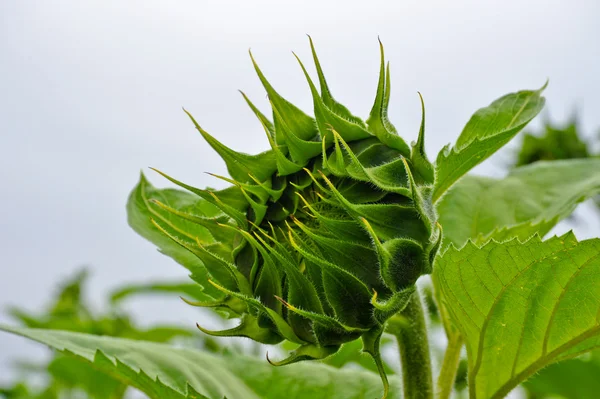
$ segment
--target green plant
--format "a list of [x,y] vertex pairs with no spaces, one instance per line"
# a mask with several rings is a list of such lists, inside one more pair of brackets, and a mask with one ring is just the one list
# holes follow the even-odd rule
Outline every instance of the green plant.
[[[515,153],[514,163],[517,167],[540,161],[587,158],[594,157],[598,158],[600,154],[594,152],[592,148],[595,140],[591,140],[582,133],[581,124],[575,114],[567,123],[554,123],[549,120],[545,121],[541,129],[533,132],[528,132],[524,135],[520,145]],[[598,390],[597,370],[598,364],[598,349],[581,357],[554,364],[546,368],[523,384],[528,397],[532,399],[548,397],[559,397],[589,399],[596,398]],[[600,206],[600,196],[596,195],[593,200]],[[580,219],[571,217],[577,226]],[[577,384],[572,383],[576,380]]]
[[[115,336],[138,340],[164,343],[177,339],[182,342],[193,341],[194,346],[216,352],[221,350],[213,340],[200,339],[190,328],[161,324],[146,328],[136,326],[131,316],[120,308],[122,301],[148,293],[156,296],[161,293],[186,295],[192,298],[203,299],[202,288],[195,284],[169,282],[127,285],[118,288],[110,293],[110,310],[104,314],[92,309],[86,301],[85,291],[89,277],[89,269],[82,269],[59,285],[55,295],[42,313],[33,313],[19,307],[9,307],[8,314],[26,328],[75,331],[100,336]],[[0,396],[9,399],[49,399],[90,397],[96,399],[119,399],[125,397],[128,386],[113,376],[99,372],[91,365],[68,356],[57,354],[50,361],[33,363],[21,360],[15,364],[15,369],[21,377],[11,385],[0,387]],[[43,386],[35,382],[43,376],[47,377]]]
[[[541,132],[525,134],[520,147],[516,155],[515,166],[524,166],[539,161],[545,161],[567,159],[600,158],[600,153],[594,152],[593,147],[600,140],[600,134],[592,141],[582,136],[577,117],[573,116],[569,122],[563,125],[556,124],[546,121]],[[598,195],[593,198],[596,205],[600,210],[600,196]]]
[[[68,332],[4,328],[9,331],[43,342],[135,386],[153,398],[356,398],[363,397],[448,398],[452,391],[463,344],[467,351],[468,390],[471,398],[500,398],[546,365],[573,357],[598,346],[600,326],[596,318],[600,302],[600,239],[578,242],[571,233],[544,241],[540,238],[573,210],[579,202],[600,192],[600,159],[542,162],[515,170],[503,179],[464,175],[512,139],[544,107],[543,88],[507,94],[473,114],[453,146],[444,147],[433,164],[425,155],[425,114],[415,142],[409,147],[387,118],[390,95],[390,73],[381,49],[381,67],[374,105],[365,123],[332,97],[311,42],[320,88],[319,93],[301,62],[314,102],[314,119],[281,97],[252,60],[272,106],[272,122],[243,95],[265,130],[271,149],[255,156],[237,152],[223,145],[190,118],[207,143],[225,160],[230,177],[215,176],[232,184],[224,190],[198,189],[158,172],[187,191],[154,188],[143,175],[128,202],[129,223],[135,230],[189,270],[207,298],[189,304],[214,308],[228,316],[241,319],[237,327],[220,331],[200,330],[212,336],[243,336],[265,344],[292,343],[297,346],[285,360],[267,362],[231,355],[219,356],[161,345],[120,339],[105,339]],[[433,295],[449,343],[434,387],[425,311],[415,284],[421,276],[432,274]],[[373,360],[383,382],[383,389],[370,371],[337,369],[311,362],[289,365],[298,361],[328,358],[358,340]],[[388,377],[381,358],[380,341],[384,333],[397,338],[403,375]]]
[[563,126],[559,126],[548,121],[544,123],[543,130],[537,134],[531,133],[526,133],[523,137],[521,145],[516,155],[515,166],[524,166],[539,161],[546,161],[566,159],[573,159],[588,158],[593,156],[588,144],[581,136],[579,131],[577,119],[574,116],[571,121]]

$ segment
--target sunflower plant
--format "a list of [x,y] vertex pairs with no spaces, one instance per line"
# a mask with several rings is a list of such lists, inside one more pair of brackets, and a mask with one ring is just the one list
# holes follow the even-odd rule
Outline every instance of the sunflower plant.
[[[392,84],[382,45],[379,77],[373,105],[365,121],[333,98],[311,39],[310,44],[317,78],[315,82],[298,56],[298,62],[313,99],[313,117],[280,96],[251,55],[251,61],[272,106],[268,116],[241,93],[263,128],[271,148],[255,156],[226,146],[185,111],[206,143],[224,160],[229,176],[213,175],[229,185],[221,190],[194,187],[160,171],[156,171],[179,188],[155,189],[143,174],[127,203],[129,225],[189,271],[191,279],[204,289],[202,300],[185,302],[239,320],[231,329],[211,330],[197,324],[202,333],[217,337],[245,337],[262,344],[292,347],[289,355],[261,360],[225,354],[220,356],[152,343],[63,332],[3,327],[8,331],[48,344],[134,386],[153,398],[450,398],[463,346],[466,350],[470,398],[501,398],[544,366],[579,355],[596,347],[600,340],[600,239],[577,240],[572,233],[543,239],[558,222],[570,214],[579,202],[600,192],[600,159],[586,159],[539,162],[515,169],[502,179],[467,174],[507,143],[537,115],[544,106],[543,88],[506,94],[473,114],[453,145],[444,146],[433,162],[425,152],[425,108],[421,97],[422,119],[419,129],[412,134],[399,133],[387,116]],[[428,315],[423,306],[418,282],[430,278],[447,342],[443,363],[433,364],[429,345]],[[380,375],[362,369],[338,369],[319,363],[358,341]],[[399,351],[401,376],[388,376],[379,345],[384,335],[395,337]]]

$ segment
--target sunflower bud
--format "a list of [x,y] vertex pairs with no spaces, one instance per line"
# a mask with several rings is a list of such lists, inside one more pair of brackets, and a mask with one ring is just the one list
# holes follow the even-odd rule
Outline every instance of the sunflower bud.
[[435,172],[424,151],[424,121],[411,149],[399,135],[386,116],[390,95],[390,75],[381,46],[381,67],[375,102],[366,123],[332,98],[311,40],[311,47],[320,85],[320,92],[299,60],[313,97],[315,118],[310,117],[279,95],[267,80],[252,57],[252,61],[272,106],[273,123],[243,95],[264,128],[272,149],[257,155],[239,153],[225,146],[208,133],[188,114],[202,136],[226,163],[230,177],[215,176],[230,183],[230,187],[220,191],[197,189],[163,174],[168,179],[198,195],[219,209],[221,214],[213,218],[198,217],[156,201],[162,209],[208,231],[214,240],[181,243],[168,224],[157,220],[155,226],[184,246],[201,260],[210,274],[209,283],[224,293],[224,300],[197,305],[226,308],[241,318],[240,326],[224,331],[201,331],[214,336],[245,336],[268,345],[287,340],[300,345],[289,358],[271,364],[282,365],[302,360],[324,358],[336,352],[344,343],[361,338],[366,352],[372,355],[379,368],[387,390],[387,383],[379,353],[379,341],[387,320],[406,306],[419,276],[429,273],[441,238],[431,197]]

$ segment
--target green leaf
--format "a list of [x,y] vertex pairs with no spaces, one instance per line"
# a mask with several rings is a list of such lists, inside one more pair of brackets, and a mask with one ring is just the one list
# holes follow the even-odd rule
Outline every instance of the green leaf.
[[244,92],[240,91],[240,92],[247,103],[255,115],[266,129],[271,137],[275,139],[275,128],[272,122],[268,120],[268,119],[250,100]]
[[515,164],[519,166],[530,164],[542,160],[550,161],[551,160],[568,159],[587,158],[591,156],[590,146],[583,138],[583,133],[579,130],[578,116],[572,115],[570,122],[566,125],[556,125],[546,120],[541,134],[535,134],[528,133],[523,136],[521,147],[516,155]]
[[482,243],[491,238],[500,241],[515,237],[524,240],[537,233],[543,236],[558,222],[571,214],[577,204],[600,192],[600,159],[583,159],[558,161],[539,162],[532,165],[515,169],[506,177],[502,179],[474,176],[467,176],[456,184],[442,199],[438,204],[439,220],[444,230],[444,242],[460,247],[469,239]]
[[251,175],[255,176],[259,181],[266,181],[276,170],[275,156],[272,151],[268,151],[255,155],[251,155],[234,151],[221,143],[207,132],[200,126],[189,112],[184,110],[203,137],[212,148],[216,151],[226,164],[229,174],[237,181],[243,183],[252,182]]
[[323,103],[327,107],[332,110],[335,114],[339,115],[348,120],[359,125],[364,125],[364,122],[359,118],[355,116],[342,104],[341,104],[334,99],[329,88],[322,69],[320,62],[318,58],[312,38],[308,35],[315,66],[318,75]]
[[155,325],[148,329],[140,329],[133,326],[122,330],[119,335],[120,337],[138,340],[165,343],[171,341],[176,338],[183,337],[196,337],[195,331],[190,328],[186,329],[178,326],[163,325]]
[[[150,200],[158,200],[172,208],[202,217],[215,217],[221,214],[220,210],[215,206],[193,194],[175,189],[155,189],[142,174],[139,182],[130,195],[127,204],[128,223],[136,232],[156,245],[160,252],[172,258],[192,272],[200,280],[208,281],[208,272],[202,261],[194,254],[164,234],[151,220],[161,221],[164,225],[173,226],[175,231],[184,231],[187,235],[181,235],[181,240],[189,243],[190,246],[196,246],[195,236],[203,241],[214,242],[214,239],[209,230],[202,226],[177,216],[154,203]],[[203,284],[206,294],[216,299],[224,295],[209,284]]]
[[110,293],[110,299],[111,303],[116,304],[133,296],[148,294],[174,294],[183,296],[187,299],[190,299],[198,301],[210,301],[212,298],[206,294],[201,286],[197,284],[184,282],[158,282],[131,284],[118,288]]
[[53,317],[77,315],[83,311],[88,312],[87,308],[83,302],[82,297],[82,288],[89,278],[89,271],[84,268],[76,272],[77,273],[59,286],[59,291],[55,299],[53,304],[48,313]]
[[371,133],[367,131],[365,126],[348,119],[344,114],[337,114],[334,110],[340,111],[340,107],[332,109],[328,108],[324,103],[313,82],[300,59],[294,54],[298,61],[309,85],[313,98],[315,118],[321,137],[326,139],[327,144],[332,141],[332,135],[331,130],[333,129],[341,133],[346,141],[353,141],[372,137]]
[[456,181],[474,167],[482,162],[511,140],[516,134],[540,112],[546,100],[541,95],[547,84],[541,88],[535,91],[529,90],[508,94],[496,100],[486,107],[480,109],[473,115],[464,128],[454,147],[445,146],[439,153],[436,162],[436,180],[433,198],[433,202],[437,201]]
[[49,394],[45,396],[33,394],[25,383],[21,382],[18,382],[11,386],[0,386],[0,395],[5,399],[55,399],[57,396]]
[[21,308],[10,306],[7,313],[15,319],[28,327],[35,328],[52,328],[74,330],[91,331],[95,327],[90,313],[90,309],[86,306],[82,292],[86,282],[89,277],[89,271],[84,268],[79,270],[71,277],[61,283],[56,292],[49,305],[44,307],[44,311],[33,313]]
[[417,173],[426,183],[431,184],[435,182],[435,172],[434,167],[429,160],[426,154],[425,147],[425,107],[422,95],[419,93],[421,103],[422,113],[421,124],[417,141],[411,144],[411,153],[410,157],[413,167]]
[[[314,119],[307,115],[301,110],[286,100],[280,95],[275,90],[271,84],[267,80],[250,52],[250,56],[256,72],[266,91],[274,111],[276,110],[289,127],[292,129],[292,134],[304,140],[310,140],[319,134]],[[277,127],[277,122],[275,122],[275,131],[276,141],[279,145],[284,144],[283,137],[278,137]]]
[[364,328],[372,324],[372,306],[370,302],[371,294],[366,284],[354,275],[333,263],[328,260],[320,254],[307,251],[308,246],[297,237],[290,234],[290,242],[295,249],[306,259],[320,266],[323,271],[323,286],[328,302],[332,305],[337,317],[341,323],[353,327]]
[[[197,398],[221,399],[225,397],[232,399],[279,399],[283,397],[291,399],[305,399],[323,397],[330,399],[356,399],[381,397],[382,391],[380,378],[374,373],[356,370],[341,370],[313,362],[296,364],[282,367],[273,367],[263,360],[230,355],[219,357],[193,350],[173,348],[166,345],[107,337],[101,337],[69,332],[18,328],[2,326],[0,329],[40,342],[85,362],[137,388],[153,399],[188,399]],[[399,399],[400,381],[391,377],[391,393],[388,399]]]
[[586,355],[579,358],[566,360],[549,366],[523,384],[523,386],[531,398],[555,398],[559,397],[566,398],[589,399],[596,399],[600,390],[600,361],[596,352],[592,357]]
[[469,242],[461,251],[451,246],[437,261],[433,276],[436,285],[442,294],[442,302],[465,339],[469,363],[469,389],[471,398],[502,398],[522,381],[549,364],[572,357],[600,346],[600,321],[598,317],[600,306],[600,238],[579,242],[570,234],[543,242],[537,236],[523,244],[515,239],[506,243],[491,242],[480,248]]
[[381,142],[388,146],[397,150],[405,156],[410,155],[410,150],[408,146],[398,134],[395,128],[388,118],[388,107],[390,98],[391,84],[389,62],[386,69],[383,44],[379,40],[381,59],[379,77],[375,101],[370,113],[369,117],[366,122],[370,131],[378,137]]
[[99,372],[88,362],[84,362],[76,358],[64,356],[59,356],[51,361],[48,367],[48,373],[55,379],[55,384],[60,385],[62,389],[73,388],[82,388],[92,399],[113,399],[122,398],[126,389],[126,385],[114,378],[106,374]]

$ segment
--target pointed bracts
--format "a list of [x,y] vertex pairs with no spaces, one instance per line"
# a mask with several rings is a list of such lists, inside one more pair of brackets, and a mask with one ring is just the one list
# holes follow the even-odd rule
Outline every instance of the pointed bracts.
[[324,358],[336,352],[343,343],[362,338],[365,352],[372,356],[381,374],[387,395],[387,382],[379,351],[379,342],[388,319],[405,307],[419,277],[431,272],[433,259],[441,241],[441,233],[431,201],[431,188],[434,181],[434,170],[425,153],[424,140],[425,129],[424,118],[411,149],[388,119],[390,92],[390,71],[381,46],[380,74],[374,103],[367,121],[362,121],[333,98],[311,38],[310,43],[318,78],[318,89],[302,62],[298,60],[312,97],[314,118],[306,114],[281,96],[267,79],[252,56],[252,63],[265,90],[272,109],[270,118],[261,112],[243,92],[243,97],[263,127],[271,148],[259,155],[251,155],[231,149],[208,133],[187,113],[203,138],[224,160],[230,176],[213,176],[230,184],[228,188],[219,191],[195,188],[159,172],[173,183],[197,195],[215,209],[210,218],[159,200],[151,201],[152,220],[157,229],[193,254],[206,268],[208,275],[202,283],[222,295],[218,301],[189,304],[226,310],[241,319],[239,326],[223,331],[210,331],[198,326],[205,333],[216,336],[245,336],[262,343],[272,344],[287,340],[300,345],[287,359],[269,362],[277,366],[303,360]]

